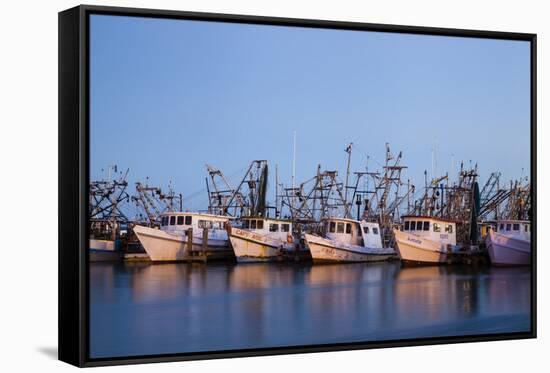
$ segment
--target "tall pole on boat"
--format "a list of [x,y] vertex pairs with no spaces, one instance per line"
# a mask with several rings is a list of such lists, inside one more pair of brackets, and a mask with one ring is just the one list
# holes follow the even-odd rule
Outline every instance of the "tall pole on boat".
[[351,155],[353,143],[350,143],[346,149],[345,151],[348,153],[347,165],[346,174],[345,186],[344,195],[344,204],[347,211],[347,206],[348,186],[350,168],[350,165]]
[[431,158],[432,156],[431,178],[432,180],[435,179],[435,147],[436,146],[432,147]]
[[279,218],[280,213],[279,210],[279,196],[278,185],[279,187],[278,180],[278,165],[276,162],[275,169],[275,213],[275,217],[278,218]]
[[296,154],[296,131],[294,131],[293,134],[293,153],[292,172],[292,189],[293,197],[291,200],[291,205],[293,209],[294,207],[294,200],[296,196],[295,187],[295,174]]
[[451,155],[451,175],[448,181],[452,186],[453,177],[454,179],[454,175],[455,169],[454,171],[455,165],[454,153],[452,154]]

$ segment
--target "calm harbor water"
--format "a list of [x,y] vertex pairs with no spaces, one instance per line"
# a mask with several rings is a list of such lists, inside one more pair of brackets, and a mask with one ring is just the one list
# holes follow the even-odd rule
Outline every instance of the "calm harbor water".
[[200,264],[90,263],[90,352],[92,358],[300,345],[495,333],[528,331],[530,327],[530,268],[473,268],[458,266],[402,268],[398,262],[374,264],[318,265],[304,264]]

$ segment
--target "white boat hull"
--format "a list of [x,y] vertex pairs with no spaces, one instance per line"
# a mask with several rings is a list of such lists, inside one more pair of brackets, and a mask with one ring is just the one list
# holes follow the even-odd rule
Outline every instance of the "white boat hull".
[[309,234],[304,234],[305,241],[310,251],[314,263],[329,262],[333,263],[344,262],[373,262],[390,260],[396,256],[392,249],[375,249],[362,246],[340,243],[317,236]]
[[279,239],[273,239],[257,233],[236,228],[232,228],[229,236],[237,262],[241,263],[254,262],[260,262],[281,261],[289,258],[295,250],[295,245]]
[[531,265],[531,246],[530,241],[504,235],[490,230],[487,236],[486,241],[487,247],[491,262],[494,265]]
[[449,254],[445,249],[441,243],[420,237],[416,235],[396,230],[394,232],[399,256],[402,261],[427,264],[438,264],[447,263],[450,258]]
[[135,226],[133,229],[141,243],[151,260],[156,262],[169,261],[183,261],[192,259],[193,254],[199,253],[204,255],[208,258],[217,259],[232,257],[232,251],[227,240],[209,239],[206,248],[203,245],[202,237],[194,236],[190,252],[188,245],[188,239],[186,234],[175,234],[152,228],[140,226]]
[[121,260],[121,253],[117,250],[115,241],[110,240],[90,239],[89,242],[89,258],[90,262],[112,261]]

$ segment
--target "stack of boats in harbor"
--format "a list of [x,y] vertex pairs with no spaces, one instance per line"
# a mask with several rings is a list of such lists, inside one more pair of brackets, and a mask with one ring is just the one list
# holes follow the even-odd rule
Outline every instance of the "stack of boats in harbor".
[[[424,173],[424,187],[417,189],[409,180],[403,181],[403,174],[407,167],[402,164],[402,154],[394,155],[386,143],[385,162],[380,172],[369,171],[368,166],[357,172],[350,172],[352,144],[347,147],[347,169],[341,182],[337,170],[323,170],[319,164],[313,177],[300,184],[285,187],[278,179],[278,168],[275,166],[275,196],[273,204],[268,203],[268,180],[270,175],[267,160],[253,160],[239,183],[235,188],[219,169],[207,164],[206,190],[209,202],[207,211],[183,211],[183,198],[171,189],[166,195],[159,188],[136,182],[136,195],[130,196],[127,191],[127,172],[118,179],[109,178],[105,181],[92,182],[90,186],[90,260],[114,259],[104,254],[118,253],[129,259],[141,258],[157,262],[230,260],[238,263],[257,262],[305,261],[316,263],[370,262],[400,259],[403,263],[422,264],[480,263],[487,261],[495,265],[529,265],[531,261],[531,188],[528,179],[516,181],[503,188],[500,184],[500,174],[493,172],[480,191],[477,166],[467,168],[462,165],[455,182],[448,174],[429,180]],[[134,219],[128,218],[120,205],[133,202],[142,213]]]

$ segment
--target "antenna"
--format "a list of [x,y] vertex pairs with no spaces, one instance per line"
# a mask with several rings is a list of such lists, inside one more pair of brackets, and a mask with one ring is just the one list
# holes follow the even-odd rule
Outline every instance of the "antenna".
[[454,177],[455,169],[455,164],[454,153],[452,153],[451,156],[451,171],[450,175],[451,175],[448,181],[449,182],[452,184],[452,178]]
[[432,179],[435,179],[435,149],[432,145],[431,154],[431,174]]
[[347,205],[348,185],[350,166],[351,155],[353,143],[350,143],[346,149],[345,150],[348,154],[347,165],[346,176],[344,192],[344,203],[345,207]]
[[280,217],[279,204],[279,193],[278,186],[279,188],[278,175],[278,165],[276,162],[275,167],[275,217],[278,218]]
[[294,130],[293,133],[293,150],[292,171],[292,189],[293,197],[290,202],[291,202],[291,207],[293,210],[294,206],[294,200],[296,196],[295,185],[295,174],[296,154],[296,130]]

